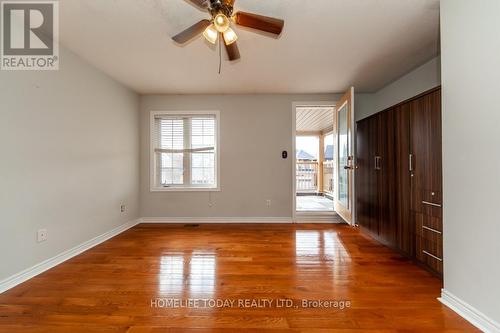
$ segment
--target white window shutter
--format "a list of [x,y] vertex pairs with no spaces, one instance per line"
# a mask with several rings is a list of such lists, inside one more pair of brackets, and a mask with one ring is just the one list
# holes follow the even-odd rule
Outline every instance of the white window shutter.
[[153,143],[154,147],[156,175],[156,186],[163,187],[216,187],[216,174],[216,149],[217,133],[215,115],[210,114],[204,115],[173,115],[156,116],[154,120],[154,138]]

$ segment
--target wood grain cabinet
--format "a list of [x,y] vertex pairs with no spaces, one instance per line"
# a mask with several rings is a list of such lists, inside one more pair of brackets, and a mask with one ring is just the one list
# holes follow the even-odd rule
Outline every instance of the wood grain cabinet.
[[394,150],[390,147],[394,146],[394,117],[395,113],[393,109],[380,113],[358,123],[357,132],[357,175],[356,179],[357,203],[357,214],[358,224],[362,225],[370,234],[386,244],[390,244],[396,241],[397,235],[395,224],[396,223],[395,194],[396,180],[393,176],[395,172],[395,165]]
[[412,162],[410,175],[411,187],[411,212],[415,225],[416,242],[415,255],[416,259],[431,269],[441,274],[443,257],[442,250],[442,172],[441,111],[440,107],[441,103],[440,91],[435,91],[412,101],[410,108],[410,151]]
[[436,274],[442,275],[442,176],[441,153],[441,90],[437,88],[362,120],[357,123],[357,162],[356,187],[357,221],[364,230],[383,243],[414,259]]

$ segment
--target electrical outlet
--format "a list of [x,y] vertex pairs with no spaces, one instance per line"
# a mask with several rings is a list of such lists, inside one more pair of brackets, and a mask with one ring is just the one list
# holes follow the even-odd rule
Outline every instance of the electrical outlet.
[[120,209],[123,214],[126,210],[126,206],[125,205],[121,205]]
[[272,202],[269,198],[267,201],[266,199],[266,205],[267,207],[271,207]]
[[47,229],[39,229],[37,232],[37,242],[43,242],[47,240],[48,236]]

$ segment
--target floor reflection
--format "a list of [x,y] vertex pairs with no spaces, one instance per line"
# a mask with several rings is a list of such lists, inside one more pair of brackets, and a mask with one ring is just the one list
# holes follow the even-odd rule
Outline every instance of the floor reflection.
[[337,233],[332,231],[325,231],[321,232],[319,231],[302,230],[296,231],[295,238],[296,260],[297,264],[328,264],[328,261],[342,261],[350,258],[349,254],[339,238]]
[[189,281],[190,289],[191,293],[198,294],[213,294],[215,290],[215,285],[216,261],[215,254],[211,253],[197,252],[193,252],[190,263],[190,270]]
[[181,255],[172,255],[170,256],[162,256],[160,263],[159,288],[160,293],[165,294],[178,294],[182,292],[184,288],[184,257]]
[[296,253],[297,259],[302,261],[306,261],[310,258],[313,259],[317,259],[320,253],[320,232],[316,231],[296,231],[296,238],[295,242],[296,248]]
[[324,254],[326,259],[340,259],[338,260],[350,259],[350,256],[343,243],[339,238],[338,233],[331,231],[323,231],[324,248]]
[[159,292],[164,295],[180,295],[187,291],[198,296],[210,296],[215,292],[216,280],[216,258],[214,253],[199,251],[194,251],[189,254],[181,254],[165,255],[161,257],[160,261],[159,284]]

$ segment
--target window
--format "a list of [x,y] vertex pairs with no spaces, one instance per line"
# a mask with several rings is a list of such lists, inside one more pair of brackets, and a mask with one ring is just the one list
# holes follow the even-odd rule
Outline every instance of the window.
[[215,111],[208,112],[151,112],[151,191],[194,190],[218,190],[219,172],[218,173],[219,163],[218,145],[219,137],[219,112]]

